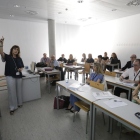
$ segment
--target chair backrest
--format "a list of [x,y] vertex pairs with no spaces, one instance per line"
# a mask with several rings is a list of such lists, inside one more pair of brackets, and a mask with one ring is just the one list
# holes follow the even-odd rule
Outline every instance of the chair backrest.
[[88,63],[85,63],[85,71],[88,72],[90,71],[90,65],[92,64]]
[[63,67],[63,63],[61,63],[59,64],[62,69]]
[[121,61],[119,60],[118,61],[120,70],[121,68]]
[[76,65],[78,63],[74,62],[73,61],[73,65]]
[[105,71],[105,75],[107,75],[115,77],[116,75],[116,73],[114,72]]
[[90,81],[90,86],[94,87],[103,91],[104,89],[104,84],[99,83],[94,81]]

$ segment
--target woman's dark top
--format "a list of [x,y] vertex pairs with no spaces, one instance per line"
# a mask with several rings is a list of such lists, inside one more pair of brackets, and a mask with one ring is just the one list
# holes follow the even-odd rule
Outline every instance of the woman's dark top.
[[86,62],[89,63],[94,63],[94,59],[93,58],[89,59],[89,57]]
[[116,56],[115,58],[111,57],[110,60],[111,60],[111,64],[117,64],[118,62],[118,58]]
[[109,57],[102,57],[103,60],[105,60],[109,59]]
[[67,61],[67,59],[65,58],[60,57],[57,61],[64,61],[65,64]]
[[75,60],[73,58],[71,61],[69,58],[67,63],[69,64],[75,62]]
[[23,73],[19,72],[21,74],[17,75],[16,76],[16,72],[18,72],[16,69],[17,66],[17,69],[25,67],[24,66],[22,59],[20,57],[16,58],[14,58],[10,55],[5,54],[5,59],[2,58],[3,62],[7,61],[6,62],[5,67],[5,76],[11,76],[15,78],[22,78],[22,74]]
[[86,58],[82,58],[81,62],[85,62]]

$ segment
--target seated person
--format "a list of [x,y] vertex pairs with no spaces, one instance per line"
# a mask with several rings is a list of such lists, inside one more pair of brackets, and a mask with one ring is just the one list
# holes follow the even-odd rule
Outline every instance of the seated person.
[[67,62],[67,64],[73,64],[74,61],[75,63],[75,61],[72,54],[71,55],[70,53],[69,58]]
[[62,58],[61,56],[57,61],[63,61],[65,64],[67,61],[67,59],[66,59],[64,54],[62,54]]
[[[94,63],[93,69],[94,71],[95,72],[91,74],[89,78],[88,78],[86,82],[89,84],[90,84],[90,81],[94,81],[99,83],[103,82],[103,71],[100,64],[98,63]],[[80,99],[71,94],[70,97],[70,103],[67,109],[65,110],[71,110],[69,111],[73,113],[75,111],[80,111],[80,108],[79,107],[75,105],[75,107],[73,111],[72,108],[74,107],[74,103],[78,101],[80,101]]]
[[[71,53],[69,56],[69,60],[68,58],[67,64],[74,64],[72,63],[76,61],[73,59],[73,55]],[[67,68],[65,68],[64,72],[64,76],[65,75]],[[70,79],[72,76],[73,75],[70,75]]]
[[128,69],[132,67],[133,67],[133,63],[136,58],[137,58],[135,54],[133,54],[132,56],[131,54],[130,61],[128,61],[124,67],[119,70],[122,71],[123,71],[127,69],[128,67]]
[[104,72],[105,69],[105,62],[102,58],[102,55],[98,55],[98,58],[97,63],[100,63]]
[[[57,60],[56,60],[54,55],[52,55],[51,58],[49,65],[50,67],[55,68],[56,66],[59,67],[60,67],[60,66]],[[56,82],[57,81],[52,81],[51,85],[52,84],[54,87],[56,83]],[[56,75],[55,73],[54,75],[50,75],[50,77],[55,77]],[[46,78],[48,76],[46,73]]]
[[41,58],[40,62],[42,62],[46,64],[48,65],[46,66],[49,66],[50,60],[49,56],[48,58],[47,55],[48,54],[44,53],[42,58]]
[[[139,104],[140,104],[140,97],[138,97],[138,93],[140,89],[140,80],[139,83],[137,87],[133,92],[132,94],[133,94],[132,102]],[[124,128],[122,131],[122,133],[127,134],[134,135],[134,131],[128,127],[122,124],[122,125]],[[118,126],[120,126],[120,123],[118,123]],[[139,78],[140,78],[140,77],[139,76]]]
[[[92,63],[93,64],[94,63],[94,59],[92,58],[92,54],[88,54],[88,58],[86,62],[87,63]],[[88,73],[86,73],[86,80],[88,76]]]
[[109,58],[107,55],[107,52],[104,52],[104,57],[101,58],[106,62]]
[[[120,77],[120,81],[121,81],[125,80],[123,79],[129,76],[129,79],[124,81],[124,82],[129,83],[135,83],[133,84],[138,83],[139,83],[140,69],[140,59],[136,59],[133,63],[133,66],[135,66],[131,68],[124,72]],[[118,87],[116,87],[114,93],[114,95],[119,96],[120,96],[120,93],[125,92],[128,96],[128,90],[123,89]]]
[[[109,64],[117,64],[118,63],[118,59],[116,53],[112,53],[110,60],[106,61],[109,62],[111,63]],[[110,71],[112,71],[112,66],[108,66],[107,64],[107,69]]]
[[92,54],[88,54],[88,58],[86,62],[87,63],[94,63],[94,59],[92,58]]
[[56,66],[60,67],[59,62],[56,60],[54,55],[52,55],[51,58],[49,65],[50,66],[53,68],[57,67]]
[[81,62],[86,62],[87,58],[86,60],[86,54],[84,52],[82,55],[83,59],[82,57]]

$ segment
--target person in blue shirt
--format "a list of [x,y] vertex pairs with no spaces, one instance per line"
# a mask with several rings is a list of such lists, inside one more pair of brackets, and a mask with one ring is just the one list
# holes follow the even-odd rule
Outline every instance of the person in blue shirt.
[[[100,83],[104,82],[103,81],[103,71],[101,65],[98,63],[94,63],[93,70],[94,70],[94,74],[93,72],[86,81],[89,86],[90,82],[90,81],[94,81]],[[73,113],[75,111],[80,111],[80,108],[79,107],[75,105],[75,106],[74,110],[72,110],[74,106],[74,103],[78,101],[80,101],[80,99],[71,94],[70,97],[70,103],[67,109],[65,110],[71,110],[69,111]]]
[[8,91],[9,101],[10,114],[13,115],[15,110],[19,107],[21,108],[22,106],[22,89],[21,91],[22,87],[22,70],[24,67],[23,61],[22,60],[20,56],[20,50],[19,46],[15,45],[10,49],[10,53],[9,55],[3,52],[3,42],[4,42],[3,38],[1,39],[0,40],[0,41],[2,45],[0,47],[0,52],[2,59],[3,62],[7,62],[5,64],[5,73],[7,84]]

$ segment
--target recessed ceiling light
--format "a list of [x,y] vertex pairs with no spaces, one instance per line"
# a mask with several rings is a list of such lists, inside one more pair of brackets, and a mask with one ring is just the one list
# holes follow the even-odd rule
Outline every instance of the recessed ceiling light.
[[10,17],[14,17],[14,15],[10,15]]
[[65,10],[67,11],[69,9],[66,8]]
[[83,3],[83,0],[79,0],[76,2],[80,3]]
[[58,14],[62,14],[62,12],[58,12]]
[[14,5],[14,7],[19,8],[21,6],[19,5]]
[[88,17],[88,19],[91,19],[93,17]]
[[112,9],[112,11],[117,11],[117,9]]
[[24,12],[28,13],[26,14],[33,15],[37,15],[38,13],[38,12],[30,10]]
[[133,0],[131,1],[125,5],[129,6],[139,6],[140,4],[140,2],[137,0]]

